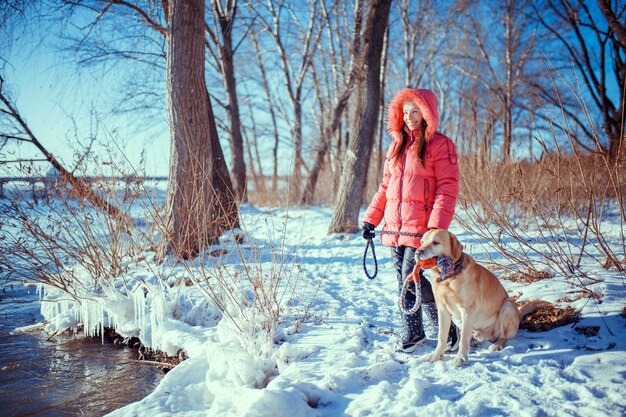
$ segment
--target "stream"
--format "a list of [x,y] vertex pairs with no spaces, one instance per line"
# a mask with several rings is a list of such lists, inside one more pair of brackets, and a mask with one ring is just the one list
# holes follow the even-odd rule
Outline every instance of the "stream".
[[0,287],[0,416],[100,416],[143,398],[152,392],[164,375],[161,369],[138,361],[136,351],[125,346],[119,346],[105,340],[103,345],[101,338],[85,338],[81,336],[63,335],[52,338],[41,329],[15,333],[15,328],[34,324],[44,320],[40,314],[40,304],[34,287],[25,287],[18,283],[13,285],[7,284]]

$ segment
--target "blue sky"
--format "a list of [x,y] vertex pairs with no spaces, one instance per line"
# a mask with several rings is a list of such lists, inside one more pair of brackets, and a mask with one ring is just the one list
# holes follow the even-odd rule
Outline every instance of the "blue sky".
[[[47,42],[35,45],[35,40],[23,37],[13,45],[8,60],[10,64],[4,67],[5,88],[10,91],[14,104],[35,135],[48,150],[66,164],[66,168],[71,169],[76,158],[74,152],[88,143],[91,136],[95,133],[100,141],[110,142],[114,148],[120,147],[135,167],[139,167],[141,154],[145,149],[145,171],[147,175],[167,175],[169,155],[169,136],[165,108],[161,117],[152,118],[150,126],[140,125],[137,119],[125,114],[114,114],[117,97],[112,93],[120,89],[119,78],[130,76],[130,71],[118,70],[112,73],[104,69],[93,70],[87,69],[78,70],[74,62],[68,62],[67,54],[62,54]],[[20,147],[13,146],[9,147],[21,157],[41,157],[33,146],[27,144]],[[106,158],[104,150],[100,149],[102,157]],[[3,155],[2,159],[15,159]]]

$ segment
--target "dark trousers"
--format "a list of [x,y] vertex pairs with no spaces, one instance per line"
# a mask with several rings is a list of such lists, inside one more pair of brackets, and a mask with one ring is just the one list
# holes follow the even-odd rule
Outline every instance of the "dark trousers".
[[[392,261],[397,273],[398,284],[399,292],[400,292],[405,281],[409,274],[413,271],[415,264],[415,256],[416,248],[405,246],[391,247]],[[421,302],[425,304],[435,303],[432,287],[428,279],[423,276],[423,271],[420,271],[421,283]],[[416,297],[412,292],[407,291],[406,299],[407,303],[407,307],[414,305]]]
[[[420,339],[425,337],[422,314],[424,310],[433,326],[435,336],[438,331],[438,315],[432,287],[428,279],[424,278],[423,271],[420,271],[421,294],[421,304],[415,313],[410,315],[402,313],[403,323],[403,334],[402,339],[404,343]],[[415,248],[406,246],[400,246],[391,248],[392,258],[397,274],[399,293],[409,274],[413,271],[415,264]],[[458,332],[456,327],[453,322],[449,330],[448,342],[450,346],[458,346]],[[417,295],[410,291],[406,291],[404,302],[405,307],[410,310],[415,304]]]

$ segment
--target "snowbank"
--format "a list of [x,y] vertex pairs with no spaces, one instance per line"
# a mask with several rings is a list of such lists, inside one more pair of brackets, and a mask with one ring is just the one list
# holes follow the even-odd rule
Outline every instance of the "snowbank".
[[[260,298],[248,289],[249,309],[235,308],[227,314],[207,297],[205,284],[196,280],[188,284],[189,270],[180,265],[131,264],[126,273],[103,288],[91,285],[89,276],[78,274],[86,291],[94,292],[81,304],[67,299],[66,295],[46,288],[42,308],[49,332],[83,323],[87,333],[95,333],[102,325],[115,327],[120,334],[139,337],[146,345],[174,354],[181,348],[190,357],[167,374],[154,392],[143,400],[113,412],[110,416],[349,416],[413,416],[417,415],[458,416],[621,416],[626,414],[624,403],[626,371],[626,320],[620,315],[625,303],[625,278],[614,271],[603,270],[591,257],[583,262],[585,273],[596,281],[587,288],[603,295],[601,301],[585,298],[559,303],[560,298],[578,293],[580,283],[561,276],[526,284],[502,280],[510,295],[519,295],[521,300],[538,298],[583,311],[578,324],[535,334],[524,330],[500,352],[488,352],[486,344],[471,349],[469,367],[454,368],[451,354],[436,364],[424,363],[419,357],[434,349],[434,339],[411,356],[400,356],[394,352],[399,324],[396,281],[387,249],[377,245],[380,272],[376,280],[368,281],[361,270],[364,242],[358,234],[327,236],[326,231],[332,213],[327,209],[258,210],[250,207],[242,215],[249,245],[240,248],[241,255],[224,259],[229,269],[242,272],[241,256],[251,256],[259,270],[275,272],[277,254],[282,254],[283,273],[290,276],[276,291],[283,291],[276,329],[268,334],[266,317],[256,314],[253,305]],[[498,257],[497,252],[470,234],[453,226],[452,230],[477,260]],[[574,328],[600,326],[597,336],[587,336]],[[268,234],[267,224],[275,231]]]

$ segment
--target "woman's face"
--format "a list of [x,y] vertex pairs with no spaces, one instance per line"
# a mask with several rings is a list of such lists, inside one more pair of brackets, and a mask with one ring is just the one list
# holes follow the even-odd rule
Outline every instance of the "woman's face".
[[410,101],[406,101],[403,105],[404,121],[409,129],[412,130],[418,129],[421,125],[423,117],[421,112],[415,104],[414,102]]

